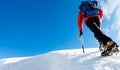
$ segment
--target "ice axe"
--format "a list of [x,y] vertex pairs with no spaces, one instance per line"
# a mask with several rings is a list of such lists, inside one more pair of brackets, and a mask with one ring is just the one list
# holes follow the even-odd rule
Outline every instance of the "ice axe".
[[83,53],[85,53],[84,46],[84,44],[82,36],[80,36],[80,40],[82,44]]

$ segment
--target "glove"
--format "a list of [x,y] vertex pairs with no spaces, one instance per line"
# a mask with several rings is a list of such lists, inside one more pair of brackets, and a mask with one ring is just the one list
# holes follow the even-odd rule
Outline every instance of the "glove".
[[79,37],[83,35],[83,33],[84,32],[80,31]]

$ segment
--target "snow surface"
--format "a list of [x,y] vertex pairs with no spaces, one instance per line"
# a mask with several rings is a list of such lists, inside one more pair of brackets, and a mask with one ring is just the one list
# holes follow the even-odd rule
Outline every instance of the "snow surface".
[[85,53],[82,52],[82,49],[77,49],[65,50],[53,51],[48,53],[35,56],[28,57],[14,58],[0,59],[0,70],[120,70],[120,54],[115,55],[115,53],[113,56],[109,56],[105,57],[100,56],[100,53],[98,48],[87,48],[86,50],[85,48]]

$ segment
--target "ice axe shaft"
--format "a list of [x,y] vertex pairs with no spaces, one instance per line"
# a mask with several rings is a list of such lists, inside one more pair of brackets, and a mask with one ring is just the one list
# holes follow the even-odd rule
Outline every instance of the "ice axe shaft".
[[80,35],[80,40],[82,44],[83,53],[85,53],[84,46],[83,39]]

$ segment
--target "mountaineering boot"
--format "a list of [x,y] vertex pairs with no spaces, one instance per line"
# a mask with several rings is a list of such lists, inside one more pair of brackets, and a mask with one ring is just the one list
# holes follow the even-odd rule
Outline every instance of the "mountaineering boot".
[[119,51],[118,47],[120,47],[113,41],[109,41],[109,43],[108,41],[106,45],[104,45],[104,50],[105,51],[101,52],[101,56],[109,56],[113,54],[114,52]]
[[118,50],[119,47],[116,43],[115,46],[114,46],[109,54],[109,56],[113,54],[114,53],[117,55],[119,52],[119,48]]
[[113,53],[114,53],[118,52],[119,54],[120,49],[119,51],[119,46],[117,44],[116,47],[113,51]]

